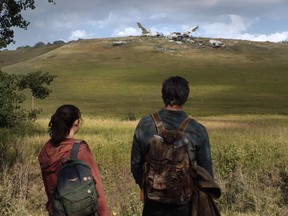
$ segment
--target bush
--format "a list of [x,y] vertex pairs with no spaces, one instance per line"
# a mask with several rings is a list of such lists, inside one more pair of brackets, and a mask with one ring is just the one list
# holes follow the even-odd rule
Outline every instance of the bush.
[[130,121],[135,121],[136,119],[136,117],[135,113],[130,111],[131,112],[128,112],[126,116],[123,120]]
[[35,48],[41,47],[45,46],[45,43],[43,42],[39,42],[35,44],[34,47]]
[[61,44],[65,44],[65,41],[61,40],[57,40],[53,42],[54,45]]

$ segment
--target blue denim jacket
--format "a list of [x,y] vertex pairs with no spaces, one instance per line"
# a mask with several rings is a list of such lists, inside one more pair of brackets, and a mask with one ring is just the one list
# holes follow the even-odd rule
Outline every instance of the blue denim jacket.
[[[145,162],[145,157],[149,149],[149,142],[152,136],[157,133],[155,125],[151,116],[147,115],[141,119],[136,128],[133,139],[131,154],[131,171],[135,180],[137,184],[141,187],[143,174],[143,166]],[[211,156],[210,145],[208,135],[205,127],[195,120],[191,120],[189,124],[185,131],[187,138],[195,145],[196,149],[196,159],[197,165],[199,165],[208,171],[211,176],[213,177],[212,161]],[[178,129],[180,125],[188,115],[183,111],[173,111],[165,109],[161,109],[159,112],[160,117],[166,130],[174,130]]]

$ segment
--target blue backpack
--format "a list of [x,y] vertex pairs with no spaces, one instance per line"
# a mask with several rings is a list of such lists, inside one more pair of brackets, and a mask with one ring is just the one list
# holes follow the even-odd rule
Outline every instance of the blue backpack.
[[52,215],[59,216],[78,216],[97,215],[98,201],[98,194],[96,190],[96,183],[93,177],[89,166],[77,158],[78,153],[81,141],[75,141],[71,150],[70,157],[63,165],[60,169],[57,175],[57,182],[55,190],[53,194],[52,201],[53,210]]

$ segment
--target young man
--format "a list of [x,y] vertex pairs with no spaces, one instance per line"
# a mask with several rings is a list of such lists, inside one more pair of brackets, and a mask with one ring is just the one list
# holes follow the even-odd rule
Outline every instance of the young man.
[[[134,134],[131,155],[131,170],[134,178],[141,190],[141,197],[144,201],[143,215],[156,216],[168,216],[173,215],[182,216],[191,215],[191,200],[187,200],[180,204],[166,202],[160,199],[150,199],[154,195],[150,196],[147,192],[147,184],[144,182],[147,177],[146,173],[149,166],[149,161],[147,161],[147,155],[149,155],[150,143],[151,138],[157,133],[157,127],[151,115],[147,115],[141,119],[137,126]],[[183,122],[188,116],[183,110],[183,106],[187,100],[189,93],[189,82],[183,78],[178,76],[174,76],[164,80],[162,87],[162,99],[166,107],[158,111],[159,116],[164,127],[167,131],[177,130]],[[185,135],[189,141],[193,143],[196,148],[196,155],[195,159],[197,164],[207,170],[209,174],[213,177],[212,162],[208,135],[204,126],[194,120],[190,120],[185,130]]]

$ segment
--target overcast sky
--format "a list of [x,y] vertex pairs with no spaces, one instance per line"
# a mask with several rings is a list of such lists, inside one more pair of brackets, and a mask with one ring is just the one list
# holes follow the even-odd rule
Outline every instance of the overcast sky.
[[52,43],[57,40],[62,40],[66,41],[90,38],[102,38],[135,35],[141,35],[141,31],[137,26],[136,22],[140,22],[143,26],[155,31],[161,32],[166,35],[175,31],[185,31],[189,27],[198,25],[200,29],[191,36],[202,37],[240,39],[259,41],[269,41],[276,42],[288,40],[288,0],[177,0],[145,0],[140,1],[134,0],[57,0],[55,5],[48,3],[48,0],[35,0],[36,10],[28,10],[23,13],[23,17],[30,22],[27,30],[15,29],[15,36],[16,44],[7,46],[10,49],[14,49],[20,46],[28,45],[32,46],[39,42]]

